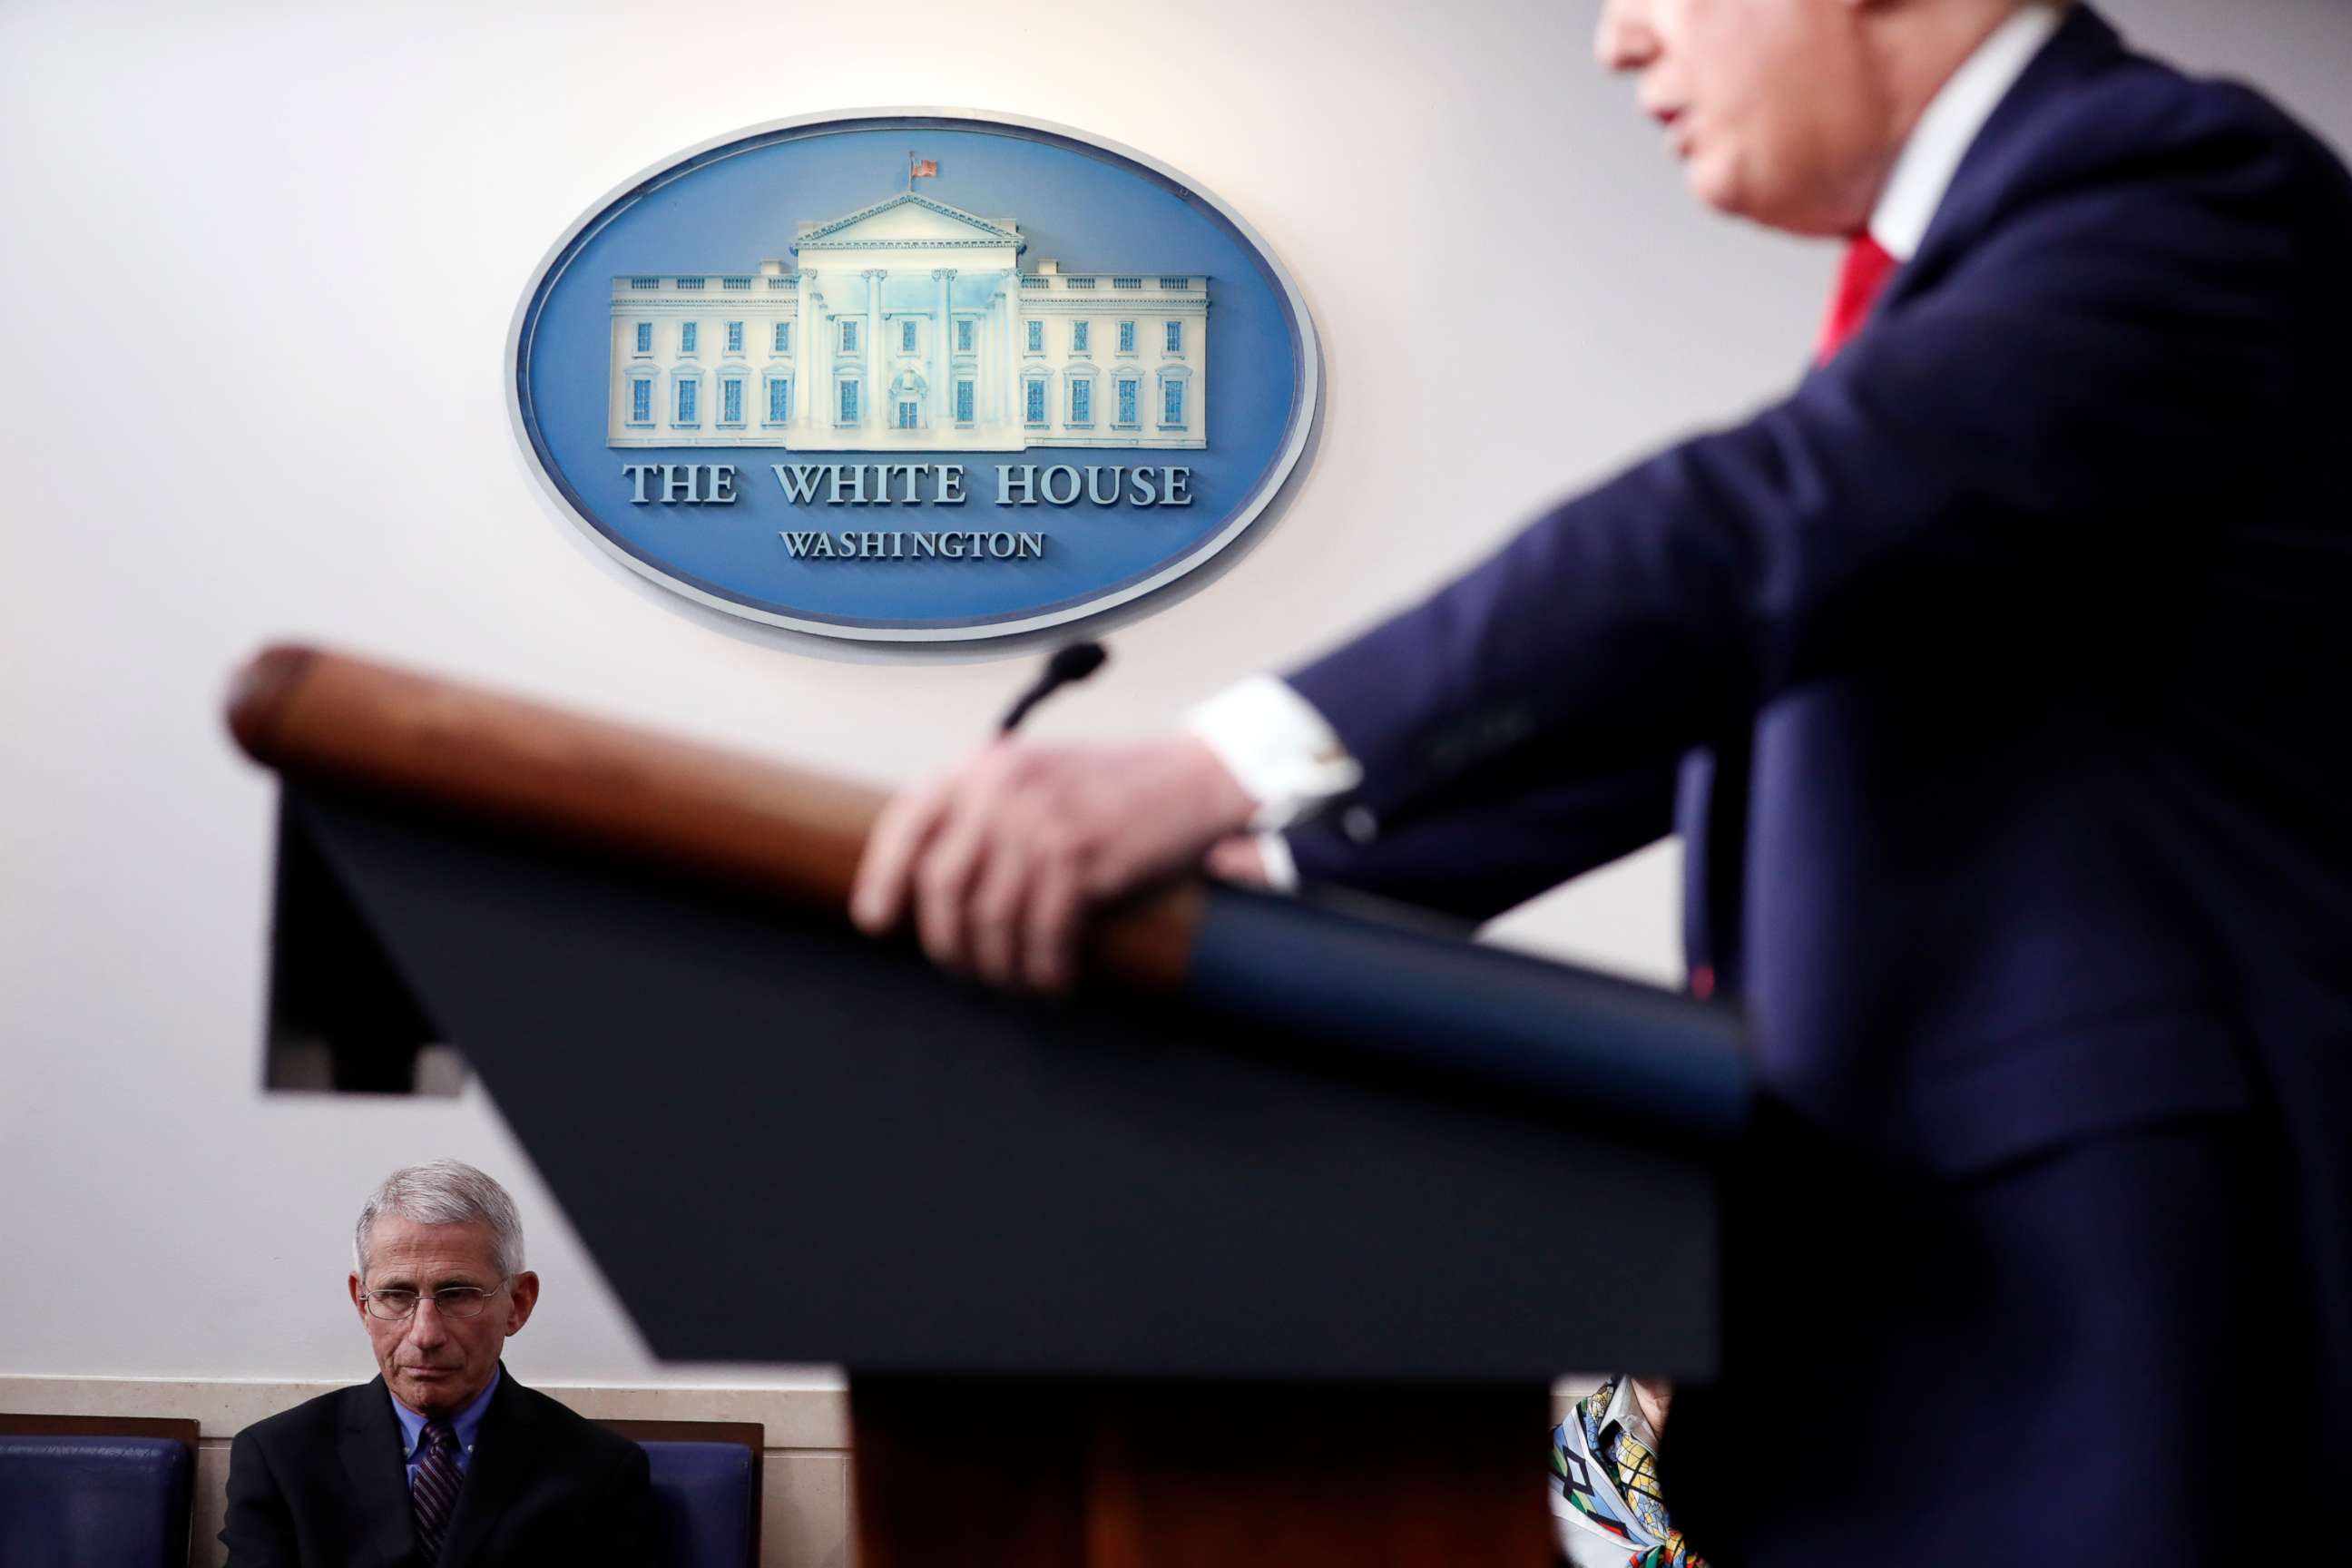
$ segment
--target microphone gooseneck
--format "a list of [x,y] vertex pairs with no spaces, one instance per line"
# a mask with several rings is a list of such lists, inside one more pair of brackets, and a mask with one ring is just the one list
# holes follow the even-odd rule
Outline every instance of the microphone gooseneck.
[[1010,733],[1017,728],[1032,709],[1061,687],[1085,679],[1099,669],[1108,659],[1108,652],[1098,642],[1084,641],[1065,646],[1052,654],[1043,673],[1023,692],[1001,720],[999,733]]

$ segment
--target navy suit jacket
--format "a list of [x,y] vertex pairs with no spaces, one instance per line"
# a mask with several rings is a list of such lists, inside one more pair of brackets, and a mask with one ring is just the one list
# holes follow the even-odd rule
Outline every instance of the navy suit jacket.
[[[411,1568],[419,1556],[404,1458],[404,1438],[381,1376],[369,1383],[331,1392],[241,1430],[233,1442],[222,1540],[229,1568]],[[640,1568],[655,1561],[648,1462],[641,1446],[588,1422],[558,1402],[521,1385],[506,1371],[485,1412],[437,1568],[531,1568],[552,1563]]]
[[[1999,107],[1967,155],[1920,247],[1841,356],[1748,422],[1681,444],[1542,517],[1487,563],[1290,679],[1364,765],[1359,843],[1325,829],[1295,837],[1301,873],[1483,916],[1677,826],[1687,836],[1690,933],[1749,1011],[1761,1080],[1808,1121],[1888,1157],[1952,1177],[2181,1115],[2245,1110],[2273,1121],[2291,1155],[2304,1279],[2320,1320],[2326,1389],[2352,1390],[2352,507],[2343,433],[2352,416],[2352,180],[2313,137],[2250,89],[2192,79],[2127,51],[2106,24],[2079,6]],[[2352,1462],[2343,1400],[2330,1400],[2335,1455]]]

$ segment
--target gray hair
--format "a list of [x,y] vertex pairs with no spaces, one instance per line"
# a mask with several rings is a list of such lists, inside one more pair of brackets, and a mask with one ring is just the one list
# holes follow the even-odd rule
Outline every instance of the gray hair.
[[504,1186],[486,1173],[459,1161],[444,1159],[405,1167],[388,1175],[365,1202],[353,1230],[353,1263],[363,1282],[368,1275],[370,1232],[378,1216],[390,1215],[423,1225],[487,1224],[492,1232],[496,1263],[502,1277],[512,1277],[524,1269],[523,1233],[515,1206]]

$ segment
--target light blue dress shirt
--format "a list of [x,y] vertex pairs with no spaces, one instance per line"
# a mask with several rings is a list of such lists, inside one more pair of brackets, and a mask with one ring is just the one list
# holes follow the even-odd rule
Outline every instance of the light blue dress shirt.
[[[502,1366],[497,1369],[482,1391],[451,1419],[458,1445],[457,1462],[462,1473],[467,1470],[482,1417],[502,1377]],[[420,1448],[423,1431],[430,1418],[411,1409],[393,1395],[392,1402],[404,1436],[405,1473],[412,1487],[421,1458]]]

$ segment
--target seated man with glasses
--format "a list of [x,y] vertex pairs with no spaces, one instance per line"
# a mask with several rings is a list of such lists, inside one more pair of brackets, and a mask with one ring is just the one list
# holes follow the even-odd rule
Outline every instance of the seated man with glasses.
[[375,1381],[320,1396],[243,1430],[233,1442],[223,1540],[231,1568],[303,1564],[488,1568],[499,1564],[643,1564],[651,1561],[649,1485],[645,1450],[517,1383],[500,1365],[502,1343],[528,1321],[539,1298],[539,1279],[523,1268],[522,1235],[512,1200],[499,1183],[468,1164],[443,1160],[394,1172],[365,1203],[357,1223],[349,1293],[382,1373]]

